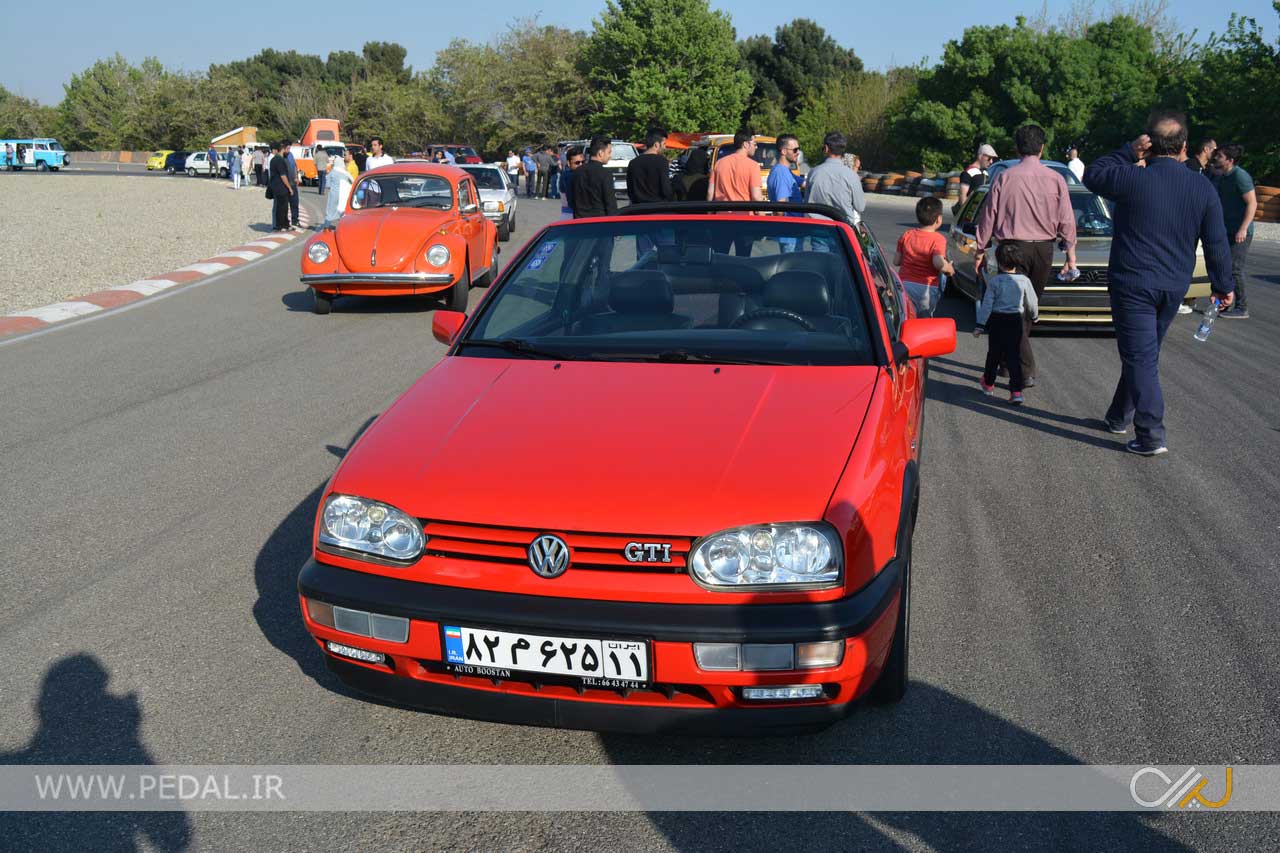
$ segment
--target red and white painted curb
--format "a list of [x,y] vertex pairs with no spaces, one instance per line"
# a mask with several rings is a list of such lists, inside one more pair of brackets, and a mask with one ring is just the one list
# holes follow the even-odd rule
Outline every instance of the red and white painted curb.
[[[180,285],[184,285],[257,259],[304,235],[300,232],[273,232],[262,237],[166,274],[104,289],[70,300],[0,316],[0,337],[36,331],[57,323],[127,304]],[[299,223],[304,229],[310,225],[311,217],[305,204],[299,210]]]

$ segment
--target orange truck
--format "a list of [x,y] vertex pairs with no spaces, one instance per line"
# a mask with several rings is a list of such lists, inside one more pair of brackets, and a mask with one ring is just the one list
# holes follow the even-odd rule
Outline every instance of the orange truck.
[[318,174],[314,159],[316,149],[323,149],[330,158],[336,157],[341,159],[348,146],[340,140],[341,132],[340,121],[336,119],[314,118],[309,123],[300,141],[290,147],[298,169],[299,182],[304,185],[314,185],[318,183]]

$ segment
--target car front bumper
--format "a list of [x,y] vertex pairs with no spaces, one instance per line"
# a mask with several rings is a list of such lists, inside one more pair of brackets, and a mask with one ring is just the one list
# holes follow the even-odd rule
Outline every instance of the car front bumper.
[[[641,733],[757,734],[819,728],[841,719],[879,676],[893,638],[901,590],[902,564],[895,559],[858,593],[833,601],[797,604],[687,605],[530,596],[420,583],[331,566],[312,559],[303,567],[298,584],[305,624],[325,656],[329,669],[351,688],[384,700],[445,715],[530,725]],[[490,626],[550,635],[642,638],[650,641],[652,668],[648,688],[631,690],[608,690],[454,674],[443,670],[441,624]],[[703,671],[695,664],[693,642],[781,643],[843,640],[844,660],[834,668],[779,671]],[[410,619],[407,642],[395,643],[349,634],[311,621],[305,600]],[[743,700],[743,686],[822,684],[822,698],[788,703]],[[386,665],[365,664],[327,652],[326,640],[386,654]]]
[[300,276],[301,282],[310,286],[329,286],[345,284],[376,284],[380,283],[402,285],[432,285],[451,284],[455,277],[446,273],[360,273],[358,274],[305,274]]

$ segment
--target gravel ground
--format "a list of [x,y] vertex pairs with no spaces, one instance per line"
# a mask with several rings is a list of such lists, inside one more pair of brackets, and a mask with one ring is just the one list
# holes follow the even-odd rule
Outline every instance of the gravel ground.
[[261,236],[269,231],[270,204],[256,188],[234,192],[227,182],[180,178],[168,179],[78,175],[73,179],[54,176],[47,180],[0,179],[0,210],[21,214],[20,219],[6,217],[9,226],[0,229],[0,315],[74,298],[101,289],[168,272]]

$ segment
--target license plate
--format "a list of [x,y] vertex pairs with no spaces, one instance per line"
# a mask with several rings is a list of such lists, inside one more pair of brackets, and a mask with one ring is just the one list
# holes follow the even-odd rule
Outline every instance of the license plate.
[[576,679],[584,685],[610,687],[625,686],[634,687],[649,683],[649,657],[647,643],[641,641],[552,636],[445,625],[442,629],[445,664],[451,672],[497,678],[512,678],[514,673],[539,674],[560,678]]
[[626,189],[627,184],[625,180],[614,180],[614,188],[617,190]]

